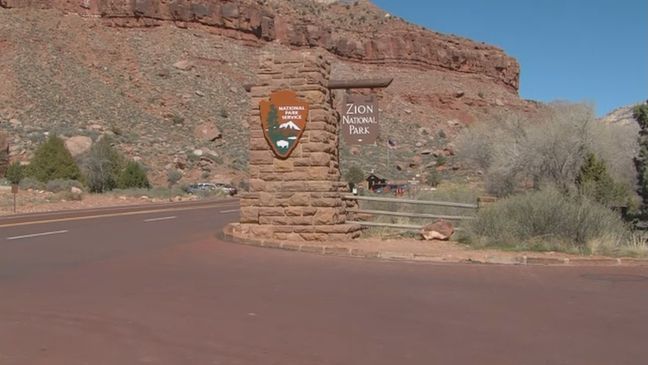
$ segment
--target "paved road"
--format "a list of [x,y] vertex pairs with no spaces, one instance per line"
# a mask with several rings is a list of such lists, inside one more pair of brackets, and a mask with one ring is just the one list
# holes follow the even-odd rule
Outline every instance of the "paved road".
[[39,216],[40,224],[28,224],[28,219],[0,221],[0,364],[4,365],[245,364],[648,364],[648,268],[572,268],[453,265],[368,261],[255,248],[215,241],[213,235],[223,224],[236,219],[235,203],[227,202],[155,212],[145,212],[77,220],[74,216]]

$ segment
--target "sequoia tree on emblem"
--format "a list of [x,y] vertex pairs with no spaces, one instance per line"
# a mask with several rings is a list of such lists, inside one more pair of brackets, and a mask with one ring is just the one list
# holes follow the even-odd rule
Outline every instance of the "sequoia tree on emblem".
[[289,90],[282,90],[271,93],[269,101],[265,100],[260,102],[260,112],[263,132],[266,139],[276,156],[283,159],[288,158],[298,143],[306,127],[308,116],[309,106],[306,102],[299,100],[294,92]]

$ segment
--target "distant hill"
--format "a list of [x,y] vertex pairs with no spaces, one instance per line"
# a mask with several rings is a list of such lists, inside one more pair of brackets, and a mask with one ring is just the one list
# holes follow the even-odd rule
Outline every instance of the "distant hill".
[[639,128],[636,121],[633,117],[633,108],[640,103],[630,105],[621,107],[614,110],[601,118],[599,119],[603,122],[609,124],[614,124],[631,126],[635,126],[638,132]]

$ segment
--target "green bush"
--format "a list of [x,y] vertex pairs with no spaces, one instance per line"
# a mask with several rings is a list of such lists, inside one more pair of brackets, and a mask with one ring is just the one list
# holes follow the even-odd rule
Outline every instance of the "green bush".
[[638,123],[641,129],[648,129],[648,103],[638,105],[633,108],[633,116],[634,118]]
[[85,178],[89,191],[99,193],[111,190],[117,187],[117,179],[124,164],[124,159],[116,149],[112,145],[112,141],[108,138],[103,138],[94,144],[84,162],[84,166]]
[[172,187],[179,182],[183,175],[180,171],[173,169],[175,170],[169,170],[167,173],[167,181],[169,185],[169,187]]
[[120,173],[118,177],[117,185],[120,189],[139,188],[150,188],[151,186],[148,180],[147,175],[145,170],[138,162],[134,161],[129,161],[124,169]]
[[441,181],[441,176],[436,170],[432,170],[427,174],[426,179],[426,184],[430,186],[434,187],[438,186]]
[[50,192],[56,193],[61,192],[70,192],[72,187],[82,188],[81,182],[74,180],[56,179],[47,182],[46,186],[46,190]]
[[645,215],[648,208],[648,104],[643,104],[633,108],[633,116],[641,128],[639,134],[638,143],[639,141],[639,152],[634,161],[638,182],[638,187],[637,191],[642,200],[642,209]]
[[497,197],[504,197],[508,196],[512,194],[516,188],[516,184],[515,176],[504,171],[493,171],[487,175],[485,179],[485,189],[488,193],[493,195]]
[[620,241],[628,233],[627,228],[619,216],[611,210],[582,196],[567,197],[554,187],[513,196],[499,201],[480,210],[477,218],[468,225],[469,242],[478,246],[503,246],[517,249],[560,250],[588,252],[592,243],[603,239]]
[[6,169],[9,167],[7,166],[9,159],[9,157],[6,151],[2,150],[0,150],[0,177],[2,176],[6,176]]
[[74,193],[70,191],[62,191],[55,194],[52,199],[54,201],[81,201],[83,198],[83,193]]
[[62,139],[56,136],[51,136],[37,148],[36,152],[27,169],[27,176],[32,177],[42,182],[45,182],[56,179],[63,179],[78,180],[81,176],[80,170],[69,152],[66,148]]
[[44,183],[40,181],[30,177],[25,177],[20,181],[19,185],[22,190],[26,190],[30,189],[35,190],[45,190],[46,187]]
[[16,161],[9,165],[9,166],[6,172],[6,177],[8,181],[12,184],[20,184],[20,181],[24,178],[25,172],[25,168],[17,161]]
[[349,183],[358,184],[365,180],[364,174],[361,168],[357,166],[353,165],[355,166],[351,166],[345,175],[345,178]]
[[590,153],[586,157],[584,162],[576,179],[576,184],[580,193],[595,201],[608,207],[621,206],[626,206],[629,199],[628,192],[623,185],[616,183],[608,173],[606,165],[604,161],[597,158],[594,154]]

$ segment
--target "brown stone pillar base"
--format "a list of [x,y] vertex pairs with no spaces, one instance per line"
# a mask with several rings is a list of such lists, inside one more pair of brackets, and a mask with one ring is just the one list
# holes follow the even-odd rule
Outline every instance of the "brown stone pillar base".
[[233,224],[228,227],[229,232],[235,237],[263,241],[269,240],[284,241],[326,241],[331,242],[348,241],[360,237],[361,227],[357,225],[346,224],[301,226],[295,225],[285,225],[281,226],[271,225],[243,224]]

